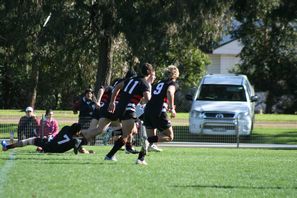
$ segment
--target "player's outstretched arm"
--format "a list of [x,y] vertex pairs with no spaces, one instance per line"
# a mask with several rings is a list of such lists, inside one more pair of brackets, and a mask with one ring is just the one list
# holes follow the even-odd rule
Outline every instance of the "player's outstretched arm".
[[171,114],[171,118],[177,117],[176,116],[176,114],[174,102],[174,98],[175,88],[176,90],[175,86],[171,85],[173,86],[169,86],[167,90],[168,105],[168,109]]
[[119,93],[122,88],[123,90],[124,85],[124,81],[116,85],[112,93],[108,109],[108,111],[113,113],[115,110],[115,100]]

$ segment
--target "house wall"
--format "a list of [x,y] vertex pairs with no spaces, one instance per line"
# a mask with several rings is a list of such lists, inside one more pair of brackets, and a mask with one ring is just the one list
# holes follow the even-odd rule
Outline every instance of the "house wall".
[[225,55],[209,54],[209,58],[211,62],[212,63],[206,66],[206,70],[207,74],[226,74],[230,73],[230,71],[234,66],[236,64],[240,62],[240,58],[235,55]]
[[228,42],[214,50],[212,54],[209,54],[209,58],[211,62],[211,64],[207,66],[206,67],[206,71],[209,75],[210,73],[217,74],[228,74],[234,66],[234,65],[239,63],[240,61],[240,57],[239,59],[238,55],[241,51],[243,46],[239,40],[233,40],[235,41]]
[[206,70],[207,74],[216,74],[220,73],[220,56],[222,55],[219,55],[209,54],[209,59],[211,63],[212,64],[210,64],[206,66]]
[[227,74],[231,72],[229,71],[231,71],[233,67],[234,69],[235,64],[238,64],[240,60],[240,58],[235,56],[236,55],[222,55],[221,58],[221,64],[220,73],[223,74]]

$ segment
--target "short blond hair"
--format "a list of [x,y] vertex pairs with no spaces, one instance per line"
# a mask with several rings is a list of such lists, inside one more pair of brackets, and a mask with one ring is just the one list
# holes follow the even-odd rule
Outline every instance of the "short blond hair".
[[177,79],[179,76],[179,69],[174,65],[170,65],[165,69],[165,73],[164,73],[166,78],[175,79]]

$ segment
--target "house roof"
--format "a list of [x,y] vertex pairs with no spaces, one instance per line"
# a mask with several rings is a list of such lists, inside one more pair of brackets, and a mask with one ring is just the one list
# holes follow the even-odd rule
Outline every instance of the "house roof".
[[214,49],[212,54],[221,54],[236,55],[240,53],[243,47],[242,43],[237,39],[236,40],[232,40],[225,43],[219,46],[218,48]]

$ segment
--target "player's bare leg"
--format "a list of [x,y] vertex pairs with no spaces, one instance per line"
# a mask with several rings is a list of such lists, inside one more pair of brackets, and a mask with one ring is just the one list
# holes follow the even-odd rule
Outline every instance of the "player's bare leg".
[[169,142],[173,141],[174,137],[173,128],[171,127],[163,131],[159,134],[158,135],[158,142]]
[[144,159],[147,153],[149,144],[151,144],[159,142],[169,142],[173,140],[174,138],[173,128],[171,127],[168,128],[163,131],[158,135],[154,135],[156,134],[156,130],[154,129],[146,129],[148,137],[146,141],[145,139],[143,142],[142,149],[140,152],[137,160],[136,163],[139,164],[147,165],[147,164]]
[[117,160],[113,160],[115,154],[121,147],[125,145],[127,141],[130,134],[132,133],[135,126],[135,122],[134,119],[129,119],[127,120],[123,120],[122,123],[122,127],[123,135],[115,142],[113,147],[110,152],[106,155],[105,160],[110,160],[115,161]]
[[128,137],[128,139],[125,146],[126,152],[128,154],[137,154],[140,152],[138,151],[133,148],[133,136],[137,134],[137,129],[136,125],[135,125],[132,132]]
[[103,144],[106,145],[107,145],[110,140],[113,136],[121,136],[122,134],[122,126],[120,122],[118,121],[112,121],[108,128],[106,130],[104,129],[105,132],[103,136]]
[[104,129],[105,129],[110,125],[111,121],[108,119],[104,118],[100,118],[98,122],[98,126],[94,127],[96,128],[92,128],[86,129],[81,131],[81,135],[82,134],[84,138],[86,138],[87,141],[94,137],[103,133]]
[[7,144],[6,141],[2,141],[1,143],[3,152],[4,151],[8,151],[7,150],[19,147],[23,147],[29,145],[34,145],[36,137],[31,137],[33,138],[30,138],[18,141],[15,143],[11,144]]
[[156,129],[146,129],[146,131],[147,137],[143,137],[142,142],[142,147],[140,152],[139,153],[138,158],[136,162],[136,164],[147,165],[147,164],[144,158],[145,158],[146,155],[148,151],[148,149],[150,142],[147,140],[151,137],[155,137],[154,134],[156,134]]

